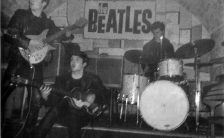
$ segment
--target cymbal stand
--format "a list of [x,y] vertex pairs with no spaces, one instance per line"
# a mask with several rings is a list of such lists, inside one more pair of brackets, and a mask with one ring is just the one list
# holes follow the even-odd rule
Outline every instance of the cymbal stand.
[[196,107],[195,116],[196,120],[195,118],[196,123],[195,121],[196,125],[196,132],[198,131],[199,123],[199,115],[200,103],[201,91],[199,79],[198,66],[198,50],[195,46],[194,49],[195,56],[194,58],[195,62],[194,60],[195,64],[195,103]]
[[127,112],[128,100],[128,95],[126,95],[125,98],[125,109],[124,122],[126,122],[127,118]]
[[136,112],[137,110],[136,117],[137,117],[136,120],[136,125],[140,124],[139,123],[139,117],[140,103],[140,68],[139,70],[141,63],[142,62],[140,62],[142,58],[142,56],[140,56],[138,66],[138,75],[139,75],[138,79],[137,92],[138,92],[137,95],[137,108]]

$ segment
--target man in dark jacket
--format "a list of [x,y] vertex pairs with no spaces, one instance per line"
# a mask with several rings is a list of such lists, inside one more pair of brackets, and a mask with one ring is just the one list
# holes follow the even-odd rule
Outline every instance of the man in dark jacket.
[[[32,64],[24,58],[20,52],[21,49],[27,51],[31,50],[33,45],[35,45],[37,49],[42,48],[46,43],[41,40],[37,40],[28,38],[27,35],[40,35],[44,30],[48,29],[47,37],[61,30],[56,27],[53,21],[47,18],[47,17],[43,10],[48,4],[50,0],[29,0],[30,8],[26,10],[22,9],[17,10],[11,19],[8,25],[8,35],[5,35],[5,40],[11,43],[10,53],[8,66],[5,73],[2,83],[2,109],[4,110],[7,100],[9,96],[16,87],[15,85],[11,85],[11,77],[14,75],[19,75],[30,80],[37,81],[41,83],[43,82],[43,72],[42,65],[43,67],[43,62],[36,64]],[[27,132],[32,130],[36,123],[40,106],[40,101],[41,97],[39,93],[39,90],[31,87],[27,87],[28,91],[28,100],[29,106],[28,115],[26,116],[25,129],[27,129]],[[67,31],[64,36],[61,37],[59,41],[62,40],[68,40],[71,36],[71,32]]]
[[[36,138],[45,138],[51,128],[56,121],[66,126],[67,126],[68,130],[69,138],[81,138],[81,127],[85,126],[90,120],[92,115],[98,115],[104,110],[105,106],[106,100],[105,101],[106,90],[99,77],[91,73],[85,71],[85,69],[88,64],[88,56],[84,52],[78,51],[73,51],[70,59],[70,65],[71,71],[56,78],[56,81],[53,87],[43,85],[40,89],[43,97],[47,103],[51,102],[52,107],[49,111],[45,116],[38,127],[36,135]],[[60,90],[60,92],[57,91]]]
[[151,30],[153,35],[153,39],[147,43],[143,46],[143,53],[142,57],[145,61],[144,60],[145,64],[143,65],[143,69],[145,73],[145,75],[151,77],[153,80],[153,74],[156,70],[157,68],[157,64],[161,61],[168,58],[173,58],[174,56],[174,50],[173,46],[167,38],[165,38],[165,27],[164,23],[160,22],[154,22],[151,27]]

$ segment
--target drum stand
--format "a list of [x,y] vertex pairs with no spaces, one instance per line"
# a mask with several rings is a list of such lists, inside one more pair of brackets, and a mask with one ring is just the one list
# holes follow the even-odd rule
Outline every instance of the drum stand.
[[[136,113],[137,111],[136,116],[136,125],[140,124],[139,123],[139,119],[140,111],[139,113],[140,109],[140,78],[139,76],[138,78],[138,83],[137,87],[138,85],[137,92],[138,90],[137,99],[137,108]],[[138,75],[140,76],[140,68],[142,57],[141,55],[140,58],[138,65]],[[140,125],[141,127],[141,122]]]
[[201,88],[200,84],[201,84],[199,79],[198,64],[198,50],[195,46],[194,48],[194,53],[195,55],[194,60],[195,64],[194,68],[195,72],[195,107],[196,105],[195,115],[196,131],[196,132],[198,131],[199,123],[199,116],[200,106],[201,92]]

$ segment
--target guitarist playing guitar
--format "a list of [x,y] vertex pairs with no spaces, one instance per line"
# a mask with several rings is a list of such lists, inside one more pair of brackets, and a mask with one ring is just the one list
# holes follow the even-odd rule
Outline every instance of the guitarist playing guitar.
[[[56,27],[53,21],[49,19],[43,11],[47,6],[49,4],[49,0],[29,0],[29,9],[20,9],[16,10],[10,21],[8,25],[7,34],[2,36],[3,39],[12,45],[10,49],[8,66],[5,72],[2,82],[2,91],[1,95],[2,105],[2,119],[9,118],[12,116],[4,116],[7,111],[4,111],[4,109],[10,109],[6,106],[12,106],[7,104],[7,100],[10,100],[9,96],[17,87],[11,84],[10,79],[12,75],[19,75],[30,80],[35,81],[42,83],[43,81],[43,63],[47,54],[48,50],[53,49],[49,44],[55,40],[59,42],[65,40],[70,40],[74,37],[71,35],[72,29],[79,28],[83,28],[86,22],[78,24],[76,24],[61,31],[60,29]],[[29,106],[28,113],[26,117],[25,133],[24,137],[33,137],[29,136],[29,132],[33,129],[37,121],[38,114],[40,106],[41,97],[38,89],[31,87],[27,87],[28,91],[28,100]],[[3,134],[4,132],[4,124],[3,126]]]
[[88,64],[88,56],[83,52],[75,50],[71,50],[70,67],[71,71],[66,74],[57,77],[53,88],[62,89],[66,91],[64,92],[70,93],[75,88],[80,88],[77,90],[80,94],[76,95],[76,98],[71,98],[67,99],[67,98],[63,96],[62,97],[54,95],[54,90],[52,90],[52,87],[43,85],[40,88],[42,97],[44,98],[47,103],[51,102],[52,107],[41,121],[37,129],[36,133],[35,138],[45,138],[48,133],[55,122],[57,121],[68,127],[69,138],[81,138],[81,128],[86,125],[87,125],[91,118],[91,115],[85,110],[81,110],[73,107],[75,106],[82,107],[83,105],[90,108],[93,103],[96,103],[103,106],[106,102],[105,96],[106,94],[106,90],[102,83],[101,79],[95,75],[85,71],[85,69]]

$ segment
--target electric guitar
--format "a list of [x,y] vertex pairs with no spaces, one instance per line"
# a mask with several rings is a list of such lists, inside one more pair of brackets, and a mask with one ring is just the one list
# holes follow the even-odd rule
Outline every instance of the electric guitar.
[[29,45],[27,49],[26,49],[19,47],[20,54],[21,54],[23,58],[31,64],[36,64],[42,62],[46,56],[48,51],[51,50],[55,49],[54,47],[49,44],[49,43],[63,35],[68,31],[76,30],[77,29],[82,28],[87,24],[87,20],[85,18],[81,18],[77,20],[74,25],[69,26],[64,28],[64,30],[62,30],[48,37],[46,37],[47,33],[48,33],[48,29],[44,30],[40,35],[27,35],[26,37],[32,40],[36,40],[44,42],[42,46],[36,45]]
[[[67,100],[70,106],[76,109],[80,109],[84,108],[88,114],[92,115],[92,116],[96,117],[100,115],[104,112],[107,107],[106,105],[100,105],[96,103],[95,102],[96,95],[93,93],[97,90],[91,89],[86,90],[88,91],[82,92],[81,89],[76,87],[74,88],[69,92],[62,90],[57,89],[53,87],[52,88],[51,92],[57,95],[62,96]],[[11,79],[11,83],[15,85],[23,85],[30,86],[34,87],[39,88],[43,85],[42,84],[37,82],[31,81],[27,79],[17,76],[12,76]]]

